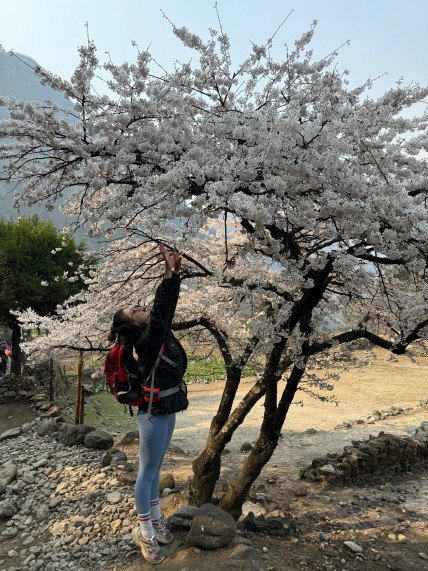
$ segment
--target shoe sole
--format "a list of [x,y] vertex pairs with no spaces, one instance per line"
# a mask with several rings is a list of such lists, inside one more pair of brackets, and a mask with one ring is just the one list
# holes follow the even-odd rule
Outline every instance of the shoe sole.
[[146,562],[151,563],[149,564],[156,565],[162,563],[165,559],[165,558],[164,554],[161,559],[157,561],[150,560],[146,557],[142,551],[141,542],[139,538],[138,531],[137,527],[132,530],[132,538],[134,542],[140,549],[142,555]]
[[174,537],[173,537],[168,541],[161,539],[156,535],[156,538],[159,544],[166,545],[172,543],[174,539]]

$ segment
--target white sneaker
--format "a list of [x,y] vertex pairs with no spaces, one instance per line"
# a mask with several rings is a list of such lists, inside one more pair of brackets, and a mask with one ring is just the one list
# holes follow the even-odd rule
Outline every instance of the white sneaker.
[[162,563],[165,558],[157,541],[156,536],[153,536],[149,538],[144,538],[140,532],[139,525],[132,530],[132,538],[134,542],[140,549],[142,554],[146,561],[154,565]]
[[168,544],[172,542],[174,538],[173,535],[166,525],[166,520],[163,516],[158,520],[152,520],[152,522],[155,533],[156,538],[159,543],[164,544]]

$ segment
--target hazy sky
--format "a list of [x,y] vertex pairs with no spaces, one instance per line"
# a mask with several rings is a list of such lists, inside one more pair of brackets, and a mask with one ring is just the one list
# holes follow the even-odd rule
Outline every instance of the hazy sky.
[[[351,44],[342,48],[338,61],[340,69],[349,69],[352,86],[370,77],[388,74],[377,82],[376,92],[391,87],[402,75],[407,83],[413,80],[428,85],[428,32],[428,0],[217,0],[223,30],[231,39],[234,61],[238,62],[248,54],[251,48],[251,42],[264,43],[294,7],[294,12],[276,37],[278,54],[286,42],[290,47],[303,32],[307,31],[313,18],[319,21],[313,48],[316,56],[325,56],[349,39]],[[213,0],[0,0],[0,43],[5,50],[13,50],[30,56],[47,69],[65,78],[69,78],[78,62],[77,47],[87,42],[85,23],[89,24],[89,35],[95,42],[99,51],[99,56],[102,61],[107,50],[115,63],[134,60],[136,49],[130,44],[134,39],[140,48],[146,48],[150,43],[152,53],[165,68],[171,68],[175,59],[190,59],[172,34],[170,23],[162,16],[161,8],[177,27],[185,26],[206,38],[209,27],[220,28]]]

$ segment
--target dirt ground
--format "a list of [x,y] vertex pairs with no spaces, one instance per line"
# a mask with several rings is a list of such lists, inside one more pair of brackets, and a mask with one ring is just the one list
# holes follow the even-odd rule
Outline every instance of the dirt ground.
[[[386,353],[379,351],[372,354],[369,365],[343,372],[333,391],[339,405],[319,401],[299,394],[296,400],[301,402],[292,406],[284,427],[281,441],[274,455],[255,484],[249,499],[260,505],[261,498],[278,507],[288,517],[297,523],[298,532],[295,538],[281,538],[246,531],[243,538],[250,543],[249,551],[237,563],[232,547],[211,552],[185,547],[185,532],[177,532],[177,542],[165,550],[168,556],[165,566],[169,571],[210,571],[220,565],[228,569],[258,569],[269,571],[323,570],[328,571],[428,570],[428,466],[395,477],[379,478],[363,486],[326,489],[321,485],[299,480],[300,470],[308,466],[314,458],[341,451],[345,445],[383,431],[399,434],[412,434],[422,421],[428,420],[428,406],[419,406],[420,400],[428,398],[428,359],[420,359],[418,363],[404,356],[393,362],[388,361]],[[188,411],[178,415],[173,443],[184,451],[185,455],[167,455],[164,468],[172,472],[182,493],[165,498],[162,503],[167,514],[173,512],[181,502],[185,502],[191,471],[191,461],[203,448],[210,421],[216,410],[223,386],[221,382],[191,385],[189,391],[191,404]],[[256,440],[263,410],[263,405],[257,405],[238,431],[223,456],[222,476],[216,491],[219,496],[224,485],[235,473],[245,456],[240,450],[242,443]],[[392,407],[414,408],[411,412],[390,417],[374,424],[359,424],[355,422],[370,415],[375,410],[384,411]],[[135,571],[142,568],[140,562],[112,566],[112,571]],[[353,541],[364,549],[360,555],[353,554],[345,545],[345,541]],[[253,384],[249,380],[242,383],[239,393],[241,398]],[[353,427],[346,429],[334,429],[338,424],[353,421]]]
[[[161,567],[173,571],[210,571],[220,566],[226,569],[274,571],[320,570],[335,571],[428,570],[428,469],[426,464],[405,474],[376,479],[361,486],[328,488],[299,479],[300,470],[308,466],[314,458],[341,451],[345,445],[383,431],[411,435],[422,422],[428,420],[428,406],[419,406],[420,400],[428,398],[428,358],[420,359],[418,363],[402,355],[396,362],[389,362],[386,353],[379,351],[371,355],[369,365],[343,372],[333,391],[339,405],[312,399],[302,393],[298,395],[284,426],[280,443],[273,457],[255,484],[249,499],[263,509],[263,505],[276,506],[296,527],[295,537],[282,538],[246,531],[240,539],[249,545],[231,546],[210,552],[185,546],[186,532],[177,532],[175,541],[164,549],[168,557]],[[186,503],[192,461],[203,448],[210,422],[216,410],[223,386],[222,381],[206,384],[193,384],[189,386],[190,404],[189,410],[177,416],[177,423],[172,443],[184,452],[167,454],[163,468],[173,474],[177,485],[177,492],[162,499],[164,512],[169,516],[181,503]],[[222,462],[222,475],[215,492],[219,495],[247,454],[241,451],[242,443],[256,441],[263,410],[262,404],[256,406],[228,446]],[[111,562],[106,571],[139,571],[150,568],[136,553],[123,562]],[[372,424],[357,424],[375,410],[384,411],[392,407],[414,408],[411,412],[400,414]],[[355,554],[344,544],[351,540],[362,548],[361,554]],[[242,383],[239,393],[240,399],[253,384],[248,379]],[[351,428],[335,429],[340,423],[353,421]]]

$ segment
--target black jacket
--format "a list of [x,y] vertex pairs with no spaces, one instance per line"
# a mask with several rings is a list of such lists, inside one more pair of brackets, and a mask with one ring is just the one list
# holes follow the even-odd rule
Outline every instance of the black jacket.
[[148,324],[137,337],[133,343],[138,357],[138,363],[142,376],[143,381],[148,378],[160,352],[162,345],[164,345],[164,356],[176,363],[175,367],[161,359],[155,374],[155,384],[163,390],[176,386],[180,383],[187,367],[187,356],[184,349],[170,329],[178,300],[180,287],[180,277],[174,273],[171,278],[163,280],[157,288]]

